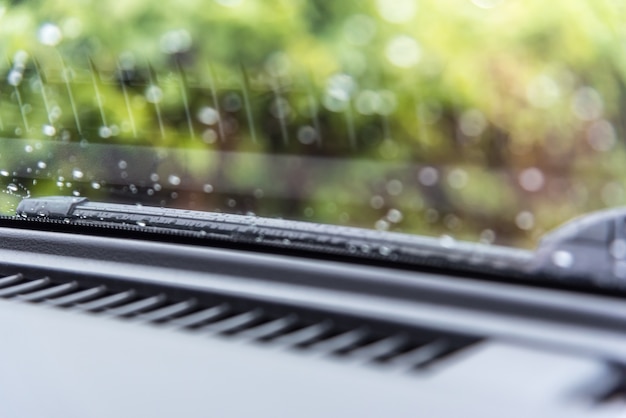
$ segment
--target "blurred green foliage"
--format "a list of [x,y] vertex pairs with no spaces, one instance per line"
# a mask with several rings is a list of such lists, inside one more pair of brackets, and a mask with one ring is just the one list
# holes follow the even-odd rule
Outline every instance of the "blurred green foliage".
[[[0,154],[0,174],[6,183],[4,211],[14,207],[16,194],[79,194],[101,199],[209,210],[220,210],[351,225],[528,247],[549,229],[574,216],[600,208],[625,204],[626,64],[626,3],[612,0],[375,0],[324,1],[320,0],[158,0],[0,1],[0,136],[6,140]],[[172,149],[187,150],[176,157],[158,156]],[[156,154],[139,152],[144,146],[160,148]]]

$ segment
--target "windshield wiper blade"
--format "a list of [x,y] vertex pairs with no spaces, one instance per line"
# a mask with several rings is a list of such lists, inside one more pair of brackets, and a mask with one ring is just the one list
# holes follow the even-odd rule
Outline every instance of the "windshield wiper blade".
[[435,238],[341,226],[242,215],[109,203],[93,202],[81,197],[24,198],[18,206],[14,220],[37,221],[71,226],[76,225],[131,231],[142,237],[147,233],[188,237],[222,243],[228,243],[237,248],[266,249],[289,253],[325,254],[336,259],[358,259],[382,262],[391,265],[408,265],[434,270],[466,273],[471,272],[483,275],[514,276],[524,275],[534,255],[529,251],[454,240],[450,237]]
[[575,219],[545,236],[535,251],[522,250],[490,245],[457,241],[449,237],[434,238],[356,228],[252,216],[110,203],[93,202],[80,197],[25,198],[18,206],[15,219],[32,220],[130,231],[141,235],[147,233],[196,238],[221,243],[228,243],[237,248],[268,249],[288,253],[326,254],[341,259],[355,259],[381,261],[389,265],[401,264],[447,272],[472,273],[519,279],[553,279],[561,283],[608,289],[626,289],[626,208],[598,212]]

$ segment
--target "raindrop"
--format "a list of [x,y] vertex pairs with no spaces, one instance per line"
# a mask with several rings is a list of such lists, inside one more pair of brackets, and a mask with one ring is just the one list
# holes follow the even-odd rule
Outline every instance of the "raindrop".
[[48,166],[47,165],[44,161],[39,161],[37,164],[38,168],[43,169],[44,169]]
[[192,44],[192,40],[191,36],[188,31],[183,29],[175,30],[167,32],[161,37],[160,42],[160,47],[162,52],[168,54],[174,54],[184,52],[189,50]]
[[299,128],[297,135],[298,141],[305,145],[309,145],[315,142],[317,138],[317,133],[315,129],[311,126],[304,126]]
[[374,209],[381,209],[384,205],[385,202],[383,197],[376,195],[377,196],[373,196],[370,200],[370,206]]
[[410,21],[416,15],[417,9],[417,0],[377,0],[376,3],[378,11],[383,19],[393,23],[402,23]]
[[206,125],[212,125],[216,124],[219,120],[219,113],[214,108],[208,107],[203,107],[197,112],[197,117],[200,122]]
[[574,263],[574,256],[568,251],[560,250],[553,253],[551,257],[553,264],[558,267],[566,269],[572,267]]
[[490,229],[486,229],[481,232],[480,237],[479,239],[481,243],[487,244],[491,244],[495,241],[496,235],[494,231]]
[[6,186],[7,191],[14,193],[18,191],[18,186],[13,183],[11,183]]
[[378,220],[375,224],[375,229],[381,231],[386,231],[389,229],[390,225],[390,224],[388,221],[384,220],[380,219],[382,220]]
[[380,247],[379,248],[379,254],[383,256],[387,256],[391,254],[392,251],[390,247],[386,246],[382,246]]
[[353,78],[346,74],[335,74],[328,79],[326,88],[326,92],[327,96],[331,98],[341,102],[345,102],[349,100],[352,94],[356,88],[356,84]]
[[37,34],[39,42],[45,45],[51,46],[55,46],[59,44],[62,40],[63,36],[61,31],[59,27],[51,23],[44,23],[39,29]]
[[5,177],[9,176],[10,173],[6,170],[0,170],[0,175]]
[[453,248],[456,244],[456,240],[452,237],[448,235],[442,235],[439,239],[439,243],[441,247],[448,249]]
[[147,225],[147,223],[143,221],[137,221],[136,224],[141,227],[146,227]]
[[394,223],[398,223],[402,221],[403,217],[402,213],[399,210],[395,209],[390,209],[387,214],[386,217],[389,222]]
[[204,143],[210,144],[215,143],[218,138],[216,131],[212,129],[206,129],[202,134],[202,139]]
[[386,185],[386,189],[389,195],[393,196],[397,196],[401,194],[403,190],[403,184],[400,180],[396,179],[391,179]]
[[79,191],[78,190],[74,190],[72,193],[74,197],[75,196],[77,197],[81,195]]
[[[126,161],[124,160],[120,160],[117,165],[120,170],[124,170],[127,169],[128,165]],[[156,181],[155,179],[154,181]]]
[[177,186],[181,184],[181,178],[178,176],[171,174],[173,175],[169,175],[168,180],[168,182],[172,185]]
[[386,56],[391,63],[396,66],[402,68],[410,68],[415,66],[420,61],[421,55],[421,48],[415,39],[406,35],[398,35],[390,40],[387,44],[385,52],[386,52]]
[[468,179],[468,175],[465,170],[459,169],[453,169],[448,175],[447,179],[450,186],[455,189],[463,189],[467,185]]
[[112,133],[111,129],[109,127],[105,126],[101,126],[99,129],[99,136],[102,138],[106,138],[104,139],[111,137]]
[[516,216],[515,221],[516,224],[520,229],[525,230],[529,230],[533,228],[534,226],[535,220],[534,215],[530,212],[526,211],[522,211]]
[[214,189],[212,185],[210,184],[205,184],[204,183],[203,188],[204,193],[212,193]]
[[14,86],[18,86],[21,82],[23,80],[23,76],[22,72],[15,70],[11,70],[8,75],[7,77],[7,81],[9,85]]
[[531,167],[524,170],[520,173],[519,178],[519,182],[522,188],[528,191],[533,192],[539,191],[543,187],[545,180],[542,171],[535,167]]
[[289,115],[291,111],[291,107],[289,103],[285,98],[281,97],[275,98],[270,107],[270,112],[275,118],[280,119],[284,119]]
[[75,180],[79,180],[83,178],[84,177],[84,173],[80,170],[76,168],[72,170],[72,175]]
[[101,187],[100,183],[99,183],[95,181],[91,183],[91,187],[96,190],[100,189]]
[[30,153],[35,149],[30,145],[26,145],[24,148],[25,152]]
[[161,102],[163,98],[163,92],[161,88],[155,85],[151,85],[145,90],[145,94],[146,100],[147,102],[155,104]]
[[485,117],[482,112],[476,109],[472,109],[465,112],[461,115],[459,123],[459,127],[462,133],[467,136],[472,137],[476,137],[481,135],[487,126],[487,121]]
[[420,169],[418,174],[418,178],[419,182],[425,186],[434,186],[438,182],[439,178],[439,173],[435,168],[427,166]]
[[152,173],[150,176],[150,180],[153,182],[155,182],[159,181],[160,178],[158,174],[156,173]]

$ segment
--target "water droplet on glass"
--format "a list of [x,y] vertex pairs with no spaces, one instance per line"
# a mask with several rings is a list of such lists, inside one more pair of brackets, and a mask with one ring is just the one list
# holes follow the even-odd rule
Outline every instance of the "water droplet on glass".
[[386,231],[389,229],[390,225],[390,224],[388,221],[381,219],[382,220],[378,220],[375,224],[375,229],[381,231]]
[[386,246],[380,246],[378,250],[380,255],[385,256],[386,256],[390,255],[392,251],[390,247]]
[[43,169],[47,168],[47,164],[43,161],[39,161],[37,164],[38,168]]
[[14,86],[18,86],[21,82],[23,79],[23,75],[21,71],[13,70],[11,70],[8,75],[7,77],[7,81],[9,85]]
[[202,134],[202,141],[208,144],[212,144],[215,143],[218,138],[218,136],[215,130],[211,129],[206,129]]
[[99,183],[95,181],[91,183],[91,187],[96,190],[100,189],[101,187],[100,183]]
[[177,186],[181,184],[181,178],[178,176],[173,174],[168,176],[168,182],[172,185]]
[[386,217],[389,222],[394,223],[398,223],[402,221],[403,217],[402,213],[399,210],[395,209],[390,209],[387,214]]
[[515,221],[516,224],[520,229],[525,230],[529,230],[533,228],[535,223],[535,219],[533,214],[527,211],[522,211],[516,216]]
[[380,209],[384,206],[385,202],[383,197],[376,195],[378,196],[373,196],[370,200],[370,206],[374,209]]
[[26,145],[24,148],[25,152],[29,153],[33,152],[34,149],[33,146],[29,145]]
[[147,226],[146,222],[142,221],[137,221],[136,224],[141,227],[145,227]]
[[379,13],[383,19],[393,23],[402,23],[410,21],[416,15],[417,9],[417,0],[377,0],[376,5]]
[[455,189],[463,189],[467,185],[468,179],[468,175],[465,170],[459,169],[453,169],[448,175],[447,179],[450,186]]
[[315,142],[317,137],[317,132],[313,127],[309,126],[304,126],[299,128],[297,135],[298,141],[303,144],[309,145]]
[[437,170],[433,167],[426,166],[420,169],[418,173],[418,178],[419,182],[425,186],[433,186],[438,183],[439,178],[439,174]]
[[448,235],[442,235],[439,239],[439,243],[441,247],[448,249],[453,248],[456,244],[456,240],[452,237]]
[[40,43],[50,46],[55,46],[59,44],[62,40],[63,36],[61,31],[59,27],[54,24],[50,23],[45,23],[39,28],[37,36]]
[[111,137],[112,133],[111,129],[109,127],[105,126],[101,126],[99,129],[99,136],[102,138],[106,138],[104,139]]
[[285,119],[290,115],[291,111],[291,106],[289,102],[285,98],[281,97],[277,97],[272,101],[270,108],[270,113],[276,118],[281,119]]
[[163,98],[163,92],[161,88],[155,85],[151,85],[146,88],[145,93],[146,100],[147,102],[155,104],[161,102]]
[[72,172],[72,175],[75,180],[79,180],[83,178],[84,174],[81,170],[75,168]]
[[459,124],[459,128],[464,135],[471,137],[475,137],[479,136],[483,133],[487,126],[487,121],[485,117],[482,112],[476,109],[472,109],[467,111],[466,111],[461,115]]
[[54,126],[46,124],[42,127],[42,131],[44,135],[49,136],[54,136],[56,133],[56,129]]
[[160,39],[160,47],[162,52],[168,54],[174,54],[183,52],[188,51],[191,47],[192,43],[192,39],[190,34],[187,30],[181,29],[166,32]]
[[553,264],[558,267],[566,269],[572,267],[574,263],[574,256],[568,251],[560,250],[553,253],[551,257]]
[[203,107],[197,112],[197,117],[200,122],[206,125],[212,125],[216,124],[219,120],[219,113],[214,108],[208,107]]
[[422,52],[418,42],[412,37],[405,35],[398,35],[390,40],[387,44],[385,52],[388,60],[394,65],[401,68],[410,68],[415,66],[420,60]]
[[484,244],[491,244],[495,241],[496,235],[494,231],[490,229],[486,229],[481,232],[479,241]]
[[524,170],[520,173],[519,178],[519,182],[522,188],[528,191],[533,192],[539,191],[543,187],[545,180],[542,171],[535,167],[531,167]]
[[6,170],[0,170],[0,174],[1,176],[5,176],[5,177],[9,176],[10,173]]
[[403,184],[400,180],[396,179],[391,179],[386,185],[386,189],[388,194],[392,196],[397,196],[401,194],[403,190]]
[[18,186],[13,183],[10,183],[6,188],[8,192],[13,192],[13,193],[18,191]]
[[206,193],[212,193],[214,189],[212,185],[210,184],[204,184],[203,187],[203,191]]

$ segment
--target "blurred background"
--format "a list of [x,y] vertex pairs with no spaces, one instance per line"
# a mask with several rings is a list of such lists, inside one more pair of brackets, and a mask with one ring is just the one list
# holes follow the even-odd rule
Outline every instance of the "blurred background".
[[107,0],[0,1],[0,207],[9,214],[22,196],[72,195],[119,202],[258,215],[419,234],[531,248],[544,233],[571,218],[590,211],[625,204],[626,58],[626,3],[614,0],[356,0],[332,2],[320,0]]

